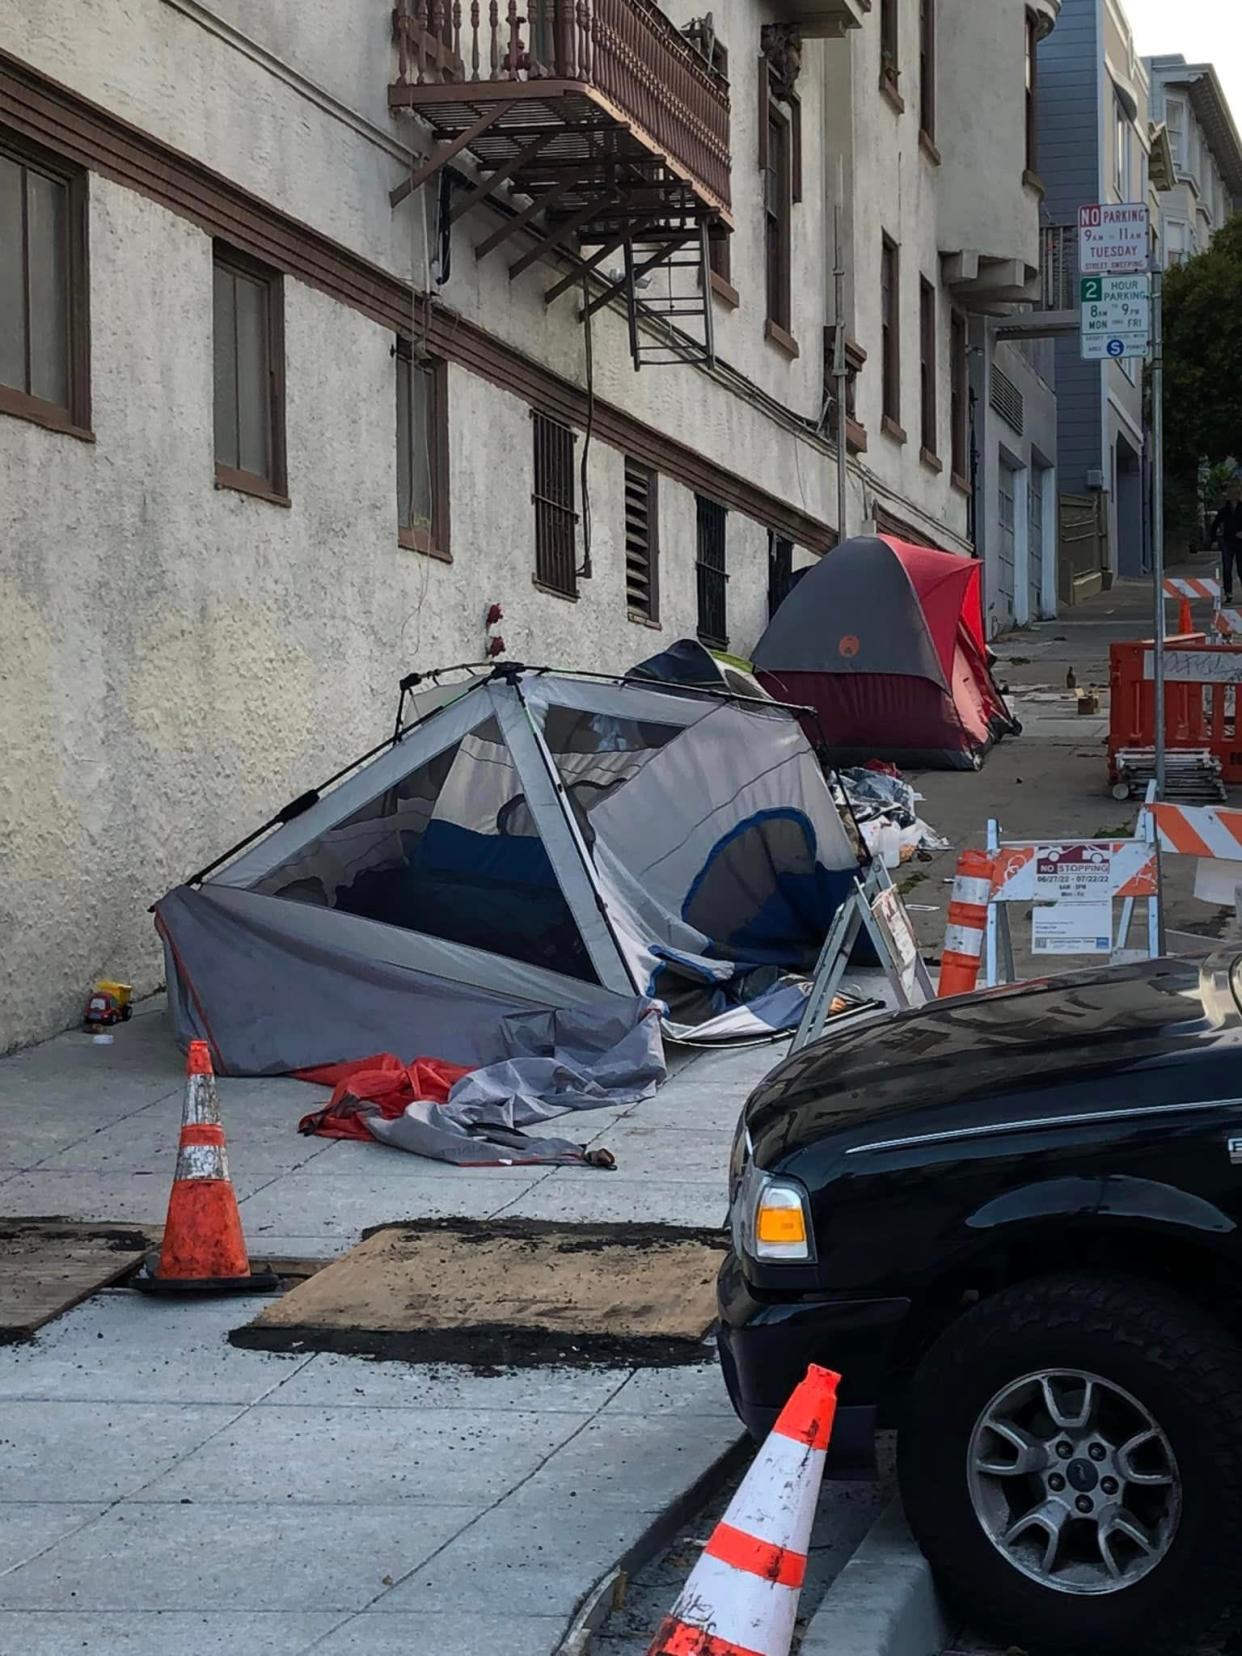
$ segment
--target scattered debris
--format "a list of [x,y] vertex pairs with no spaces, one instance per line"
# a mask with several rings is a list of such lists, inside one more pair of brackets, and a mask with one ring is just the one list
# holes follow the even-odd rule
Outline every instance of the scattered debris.
[[931,852],[949,849],[949,843],[918,816],[916,806],[924,797],[898,775],[866,768],[851,768],[838,772],[840,785],[856,820],[868,851],[882,859],[886,867],[893,869],[907,863],[920,851]]

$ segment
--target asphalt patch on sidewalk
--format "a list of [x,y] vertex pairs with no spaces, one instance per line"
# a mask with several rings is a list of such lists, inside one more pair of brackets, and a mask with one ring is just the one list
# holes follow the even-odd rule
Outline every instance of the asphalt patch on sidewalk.
[[266,1307],[254,1321],[229,1334],[233,1345],[282,1352],[326,1351],[421,1363],[461,1364],[484,1371],[505,1366],[660,1366],[701,1361],[715,1317],[715,1279],[727,1242],[722,1232],[676,1227],[625,1225],[564,1225],[538,1220],[489,1221],[441,1220],[380,1227],[344,1256]]

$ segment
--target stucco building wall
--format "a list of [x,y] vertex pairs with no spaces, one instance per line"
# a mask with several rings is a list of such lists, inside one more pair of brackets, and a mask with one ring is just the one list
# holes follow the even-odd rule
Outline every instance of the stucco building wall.
[[[71,1023],[94,976],[115,974],[151,991],[163,970],[146,907],[165,890],[386,732],[402,672],[480,656],[486,605],[500,601],[510,658],[616,671],[697,628],[694,488],[667,474],[659,481],[659,629],[630,622],[624,594],[624,452],[594,436],[588,466],[593,572],[571,602],[535,588],[530,400],[450,361],[447,372],[452,563],[401,548],[396,535],[394,331],[290,273],[283,277],[289,506],[214,485],[211,236],[188,216],[94,170],[87,177],[93,442],[0,414],[0,695],[13,716],[0,725],[0,1051]],[[765,338],[756,84],[759,31],[776,6],[729,7],[737,310],[716,304],[720,366],[633,371],[622,317],[601,311],[593,328],[597,396],[829,528],[836,523],[833,451],[813,430],[821,412],[823,326],[832,319],[829,221],[838,163],[821,138],[842,116],[829,105],[834,76],[867,83],[845,154],[852,257],[850,332],[869,352],[858,395],[871,446],[851,464],[851,530],[879,504],[940,545],[964,548],[965,502],[948,482],[948,298],[940,299],[939,401],[945,473],[919,464],[917,275],[938,278],[935,180],[918,152],[916,120],[879,105],[877,16],[853,39],[807,42],[803,70],[803,202],[794,208],[793,328],[800,354],[792,360]],[[66,0],[28,0],[0,15],[0,48],[416,288],[426,286],[425,202],[391,208],[387,192],[408,174],[415,124],[388,116],[390,6],[358,5],[346,30],[329,0],[278,0],[258,10],[235,0],[120,0],[85,11]],[[454,271],[440,303],[579,388],[585,384],[584,339],[572,294],[546,306],[543,293],[560,272],[543,262],[511,282],[504,255],[476,262],[473,249],[497,220],[470,214],[454,229]],[[911,441],[900,447],[879,434],[878,258],[881,226],[903,242],[903,376]],[[767,621],[769,523],[732,509],[727,516],[729,644],[746,653]],[[903,0],[903,26],[913,43],[918,8]]]

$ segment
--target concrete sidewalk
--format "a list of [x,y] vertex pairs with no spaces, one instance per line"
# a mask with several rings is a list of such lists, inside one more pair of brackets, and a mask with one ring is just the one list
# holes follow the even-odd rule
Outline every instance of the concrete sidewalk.
[[[125,1289],[106,1292],[47,1327],[31,1345],[0,1348],[0,1656],[210,1656],[234,1648],[259,1656],[386,1656],[433,1649],[440,1656],[551,1656],[581,1595],[735,1445],[740,1434],[710,1352],[702,1366],[669,1370],[521,1370],[492,1375],[329,1356],[287,1357],[234,1349],[225,1335],[260,1309],[254,1298],[190,1303],[149,1300]],[[732,1130],[745,1095],[784,1048],[693,1055],[655,1099],[625,1111],[588,1112],[566,1124],[614,1152],[619,1170],[526,1168],[467,1173],[373,1145],[298,1137],[295,1124],[322,1092],[291,1079],[222,1081],[219,1089],[243,1220],[253,1254],[329,1258],[352,1246],[365,1226],[417,1217],[506,1215],[719,1226],[725,1218],[725,1175]],[[153,1005],[102,1046],[73,1033],[0,1062],[0,1214],[161,1223],[168,1198],[181,1110],[183,1061]]]

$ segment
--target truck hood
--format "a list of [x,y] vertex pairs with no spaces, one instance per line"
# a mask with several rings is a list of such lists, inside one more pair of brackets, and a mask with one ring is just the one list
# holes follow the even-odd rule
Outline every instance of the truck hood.
[[1230,985],[1235,951],[1202,962],[1171,959],[1060,976],[866,1019],[825,1038],[785,1061],[753,1094],[744,1117],[758,1165],[767,1167],[827,1138],[839,1138],[841,1147],[910,1133],[945,1132],[1055,1113],[1073,1114],[1125,1102],[1126,1088],[1116,1080],[1139,1065],[1199,1065],[1229,1048],[1228,1069],[1236,1072],[1231,1086],[1242,1093],[1242,1017]]

